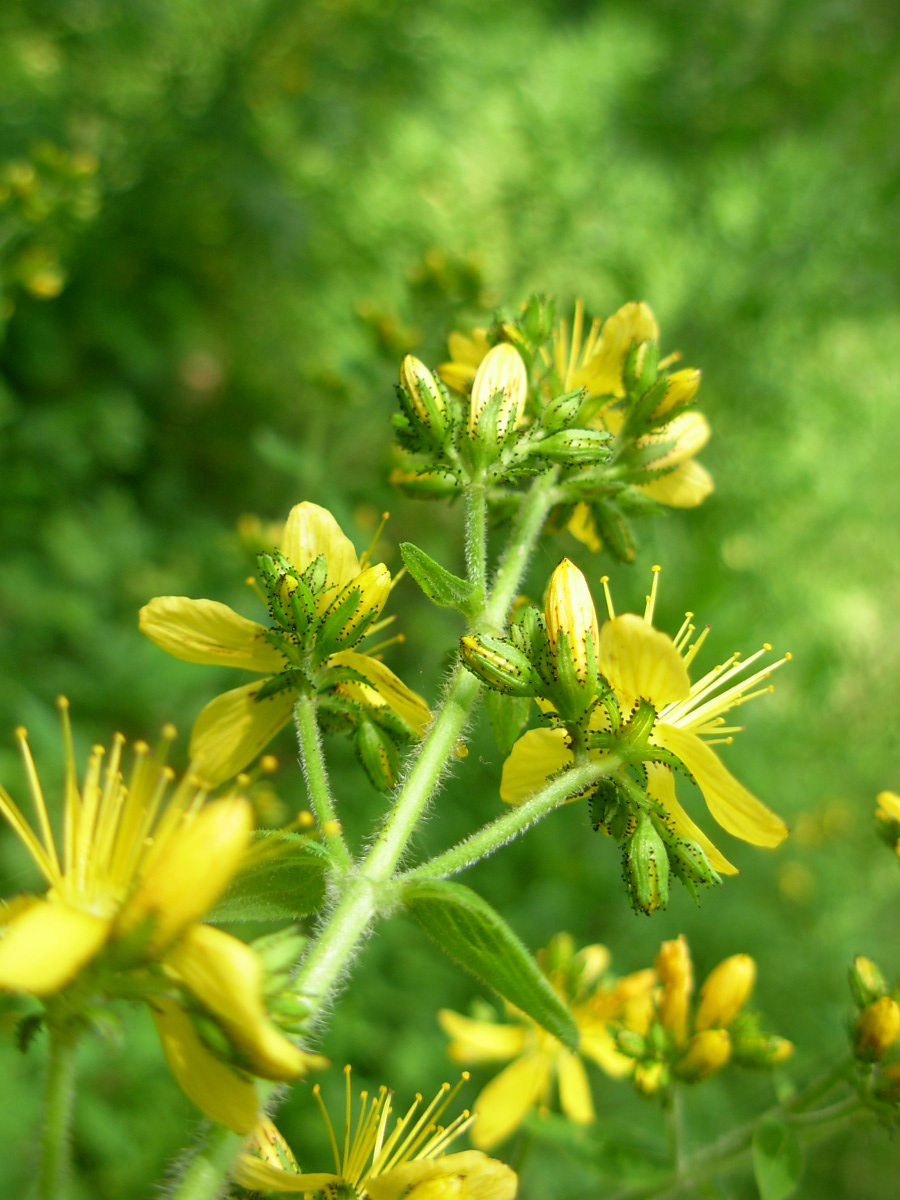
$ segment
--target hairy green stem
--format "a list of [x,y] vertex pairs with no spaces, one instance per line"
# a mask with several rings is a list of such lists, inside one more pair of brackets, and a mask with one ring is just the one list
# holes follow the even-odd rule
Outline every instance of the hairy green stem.
[[302,765],[312,806],[326,845],[330,850],[335,861],[345,868],[351,865],[352,860],[343,838],[330,789],[318,724],[314,697],[300,696],[294,705],[294,719]]
[[612,758],[601,763],[592,763],[571,769],[548,783],[539,791],[442,854],[399,877],[403,881],[414,879],[440,879],[459,872],[493,853],[507,842],[524,832],[532,825],[605,776],[617,769],[620,764],[618,759]]
[[38,1184],[38,1200],[61,1200],[66,1193],[70,1167],[71,1127],[74,1109],[76,1058],[78,1034],[72,1025],[59,1028],[50,1025],[49,1030],[49,1048],[46,1072],[40,1170]]
[[243,1136],[219,1125],[213,1125],[206,1132],[195,1154],[187,1164],[177,1185],[168,1195],[183,1200],[216,1200],[225,1195],[228,1184],[228,1172],[244,1140]]
[[469,580],[479,591],[483,598],[487,583],[487,512],[486,485],[480,476],[471,481],[466,491],[466,518],[465,533],[467,576]]

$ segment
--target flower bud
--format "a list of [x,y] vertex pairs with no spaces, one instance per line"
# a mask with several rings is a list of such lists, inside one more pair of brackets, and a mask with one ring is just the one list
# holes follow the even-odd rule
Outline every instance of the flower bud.
[[732,1059],[744,1065],[769,1067],[781,1064],[794,1054],[794,1046],[790,1041],[777,1035],[767,1035],[760,1034],[746,1038],[732,1036]]
[[693,975],[689,947],[683,934],[676,939],[662,943],[654,965],[663,988],[662,996],[658,1004],[659,1018],[665,1028],[670,1031],[677,1045],[682,1045],[686,1038],[689,1003],[693,988]]
[[[516,349],[508,343],[501,343],[489,351],[479,366],[473,383],[468,420],[469,438],[491,444],[496,444],[503,440],[508,430],[517,426],[522,419],[527,393],[527,374],[524,362]],[[495,419],[490,429],[484,428],[483,415],[494,400],[497,393],[501,393]]]
[[552,433],[566,428],[575,421],[587,397],[587,389],[579,388],[553,397],[544,407],[541,413],[540,422],[542,427]]
[[887,988],[883,975],[877,965],[871,960],[863,956],[856,956],[849,972],[849,983],[855,1001],[859,1007],[863,1008],[886,994]]
[[599,629],[596,611],[585,577],[569,559],[563,559],[551,576],[545,603],[545,615],[548,641],[554,658],[558,658],[560,633],[566,632],[569,654],[579,682],[585,684],[592,673],[596,679],[596,665],[599,648]]
[[360,720],[356,733],[355,744],[362,765],[374,787],[381,792],[389,791],[395,784],[399,773],[399,753],[393,740],[385,730],[368,720]]
[[665,1064],[657,1061],[642,1063],[637,1063],[632,1077],[635,1087],[645,1095],[651,1096],[666,1088],[669,1082],[669,1073]]
[[669,376],[663,396],[652,415],[656,419],[673,409],[690,403],[696,395],[701,381],[701,370],[686,368],[674,372]]
[[695,1021],[695,1029],[701,1031],[716,1027],[721,1028],[727,1027],[746,1002],[755,983],[756,969],[754,960],[746,954],[738,954],[725,959],[707,977],[700,990],[700,1001]]
[[569,466],[586,465],[607,461],[610,456],[610,435],[602,430],[576,428],[561,430],[534,444],[534,453],[555,463]]
[[444,396],[434,376],[420,360],[412,355],[406,355],[401,364],[400,371],[400,382],[408,401],[408,410],[417,423],[427,434],[432,442],[440,446],[447,433],[447,416]]
[[644,812],[639,816],[636,830],[624,845],[624,877],[634,910],[649,914],[667,906],[669,867],[665,845],[650,818]]
[[869,1061],[877,1060],[895,1043],[900,1035],[900,1007],[890,996],[883,996],[868,1005],[861,1013],[855,1026],[854,1037],[855,1052],[859,1058]]
[[723,1068],[728,1062],[731,1056],[731,1041],[729,1033],[724,1029],[707,1029],[697,1033],[691,1038],[684,1055],[675,1065],[675,1074],[684,1081],[695,1082],[705,1078]]
[[510,695],[530,697],[535,695],[540,682],[533,666],[524,653],[505,640],[485,635],[479,637],[468,635],[461,638],[461,653],[466,666],[492,688]]

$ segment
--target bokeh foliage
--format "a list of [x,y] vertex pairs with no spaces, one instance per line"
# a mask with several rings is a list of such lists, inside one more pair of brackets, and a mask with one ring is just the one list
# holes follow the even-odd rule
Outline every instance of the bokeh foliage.
[[[773,698],[748,710],[748,733],[728,754],[736,772],[794,825],[795,835],[776,855],[729,846],[743,873],[697,911],[679,894],[668,913],[638,922],[621,892],[616,857],[575,804],[471,878],[534,948],[565,927],[580,941],[607,941],[623,971],[646,964],[661,938],[688,932],[700,972],[739,949],[760,961],[759,1006],[798,1046],[797,1071],[809,1071],[842,1046],[847,963],[863,951],[896,975],[897,867],[877,848],[870,822],[874,792],[900,784],[896,744],[900,570],[895,373],[900,347],[900,144],[900,12],[879,0],[647,0],[643,3],[367,0],[9,0],[0,11],[0,673],[0,731],[26,722],[47,777],[59,759],[52,698],[68,693],[84,746],[116,729],[142,737],[172,719],[186,732],[200,706],[232,677],[171,661],[137,634],[136,609],[155,593],[211,596],[252,612],[250,535],[235,532],[243,513],[274,521],[300,498],[327,505],[363,546],[383,508],[392,510],[384,553],[409,536],[458,569],[460,513],[389,494],[391,387],[401,353],[441,360],[446,335],[539,288],[607,313],[629,299],[647,299],[661,322],[664,348],[705,369],[701,404],[715,431],[704,457],[718,490],[700,512],[664,515],[644,528],[638,566],[611,570],[619,606],[641,602],[651,561],[664,566],[658,624],[675,628],[685,607],[713,622],[708,662],[767,639],[795,655]],[[439,1081],[447,1069],[433,1014],[442,1003],[464,1008],[476,992],[398,917],[368,946],[323,1049],[405,1094]],[[142,1022],[129,1016],[124,1050],[85,1052],[87,1092],[76,1129],[82,1195],[106,1199],[144,1195],[193,1116],[166,1077]],[[887,1138],[850,1134],[821,1151],[800,1194],[893,1196]],[[428,845],[444,846],[497,808],[498,755],[481,732],[425,833]],[[411,685],[433,697],[457,624],[421,603],[408,579],[395,594],[408,642],[395,659]],[[33,1126],[41,1052],[22,1059],[5,1039],[0,1143],[19,1148]],[[691,1113],[698,1141],[764,1103],[768,1085],[752,1079],[698,1096]],[[331,747],[349,829],[364,830],[381,804],[343,744]],[[568,1158],[533,1149],[527,1196],[591,1193]],[[286,1123],[297,1145],[322,1145],[302,1087]],[[28,1155],[2,1155],[2,1193],[25,1194]],[[289,808],[304,803],[288,740],[277,784]],[[0,858],[7,892],[23,887],[22,863],[4,838]],[[531,573],[536,594],[563,548],[549,541]],[[11,787],[21,780],[9,735],[1,738],[0,769]],[[611,567],[564,543],[592,579]],[[632,1103],[610,1083],[602,1095],[621,1113]],[[728,1194],[753,1195],[739,1179]]]

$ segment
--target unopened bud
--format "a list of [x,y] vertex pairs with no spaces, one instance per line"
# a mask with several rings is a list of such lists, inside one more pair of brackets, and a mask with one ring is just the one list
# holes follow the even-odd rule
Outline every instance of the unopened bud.
[[715,1028],[724,1028],[728,1026],[746,1002],[755,983],[756,969],[754,960],[745,953],[729,957],[718,965],[705,980],[699,991],[700,1002],[695,1020],[695,1028],[699,1031]]
[[646,1039],[641,1033],[629,1028],[621,1027],[615,1029],[614,1036],[617,1049],[628,1057],[636,1059],[643,1059],[647,1052],[647,1044]]
[[469,635],[461,638],[461,653],[466,666],[492,688],[510,695],[530,697],[535,695],[540,682],[532,664],[522,651],[507,641],[486,635],[478,637]]
[[552,433],[565,429],[575,421],[587,397],[587,391],[584,387],[576,390],[554,396],[544,407],[541,413],[540,423],[543,428]]
[[727,1029],[705,1029],[695,1034],[690,1040],[683,1056],[675,1065],[675,1072],[678,1077],[686,1081],[693,1082],[703,1079],[723,1068],[728,1062],[731,1056],[731,1040]]
[[[490,350],[480,364],[473,383],[468,420],[469,438],[496,445],[503,440],[508,430],[517,426],[523,417],[527,391],[527,374],[524,362],[516,349],[508,343],[501,343]],[[483,414],[490,408],[499,392],[499,401],[496,407],[496,419],[491,429],[484,428]]]
[[676,939],[662,943],[654,964],[663,992],[658,1004],[659,1018],[665,1028],[670,1031],[677,1045],[681,1045],[686,1038],[689,1003],[693,988],[693,973],[689,947],[683,934]]
[[859,1007],[863,1008],[886,994],[887,986],[881,971],[873,961],[863,956],[856,956],[849,972],[849,983],[855,1001]]
[[333,643],[346,647],[358,641],[368,627],[380,614],[390,593],[391,576],[385,564],[375,564],[363,571],[344,587],[333,602],[319,630],[318,637],[322,644]]
[[355,743],[360,760],[371,782],[376,789],[383,792],[388,791],[395,785],[399,771],[399,755],[396,745],[387,732],[369,720],[361,720],[357,728]]
[[610,455],[610,436],[605,430],[580,429],[563,429],[535,444],[534,453],[555,463],[575,466],[607,461]]
[[756,1035],[748,1038],[732,1037],[732,1059],[744,1065],[769,1067],[779,1065],[791,1057],[794,1052],[794,1045],[788,1040],[777,1035]]
[[694,399],[699,388],[701,377],[700,369],[686,368],[674,372],[669,376],[663,397],[652,414],[654,418],[658,418],[675,408],[688,404]]
[[637,1063],[632,1077],[635,1087],[645,1095],[651,1096],[666,1088],[669,1082],[669,1073],[665,1064],[657,1061],[642,1063]]
[[591,672],[595,676],[599,645],[599,627],[595,607],[584,574],[568,559],[563,559],[551,575],[545,602],[545,616],[548,641],[554,658],[558,658],[560,633],[566,633],[569,653],[579,682],[585,684]]
[[643,812],[638,819],[637,827],[626,843],[624,849],[624,876],[631,901],[635,910],[649,914],[667,906],[669,866],[665,845],[649,816]]
[[900,1035],[900,1007],[890,996],[883,996],[868,1005],[861,1013],[856,1024],[854,1035],[855,1052],[859,1058],[869,1061],[877,1060],[894,1045]]
[[447,429],[447,417],[444,396],[436,379],[420,360],[412,355],[407,355],[402,361],[400,369],[400,383],[405,393],[410,413],[417,423],[428,435],[430,440],[439,446],[443,442]]

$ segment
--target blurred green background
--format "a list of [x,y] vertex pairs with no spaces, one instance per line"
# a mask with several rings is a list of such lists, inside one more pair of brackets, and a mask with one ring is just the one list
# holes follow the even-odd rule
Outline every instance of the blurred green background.
[[[613,846],[591,832],[577,803],[468,876],[536,949],[558,930],[609,945],[621,972],[647,965],[661,939],[688,933],[700,976],[727,954],[746,950],[759,960],[758,1007],[799,1048],[790,1072],[804,1079],[846,1045],[848,961],[866,952],[897,977],[898,864],[875,842],[874,793],[900,784],[896,737],[900,583],[900,437],[895,384],[900,353],[900,8],[886,0],[644,0],[640,3],[536,0],[5,0],[0,22],[0,779],[23,794],[11,729],[25,723],[50,794],[61,774],[54,696],[70,696],[81,750],[113,732],[149,737],[168,719],[186,734],[199,707],[236,677],[170,660],[137,633],[137,608],[157,593],[215,597],[253,615],[253,598],[242,583],[254,560],[236,528],[246,513],[277,521],[301,498],[329,506],[362,548],[383,508],[392,512],[380,554],[396,570],[398,541],[411,537],[455,570],[461,567],[460,511],[390,494],[392,383],[403,352],[440,362],[447,336],[540,289],[606,314],[628,299],[646,299],[661,322],[663,349],[705,370],[701,402],[715,433],[703,456],[718,490],[700,511],[664,514],[642,528],[638,564],[622,569],[564,538],[546,542],[531,571],[535,596],[563,551],[594,579],[609,569],[620,608],[641,603],[652,561],[664,565],[658,624],[674,630],[687,607],[712,624],[705,663],[767,640],[795,655],[771,698],[745,711],[748,731],[726,755],[734,771],[792,823],[795,835],[775,854],[720,840],[743,871],[697,910],[680,890],[666,913],[638,920],[627,907]],[[433,1014],[442,1004],[464,1009],[480,991],[399,917],[368,943],[322,1048],[404,1097],[436,1086],[450,1070]],[[166,1072],[145,1014],[126,1014],[123,1045],[86,1047],[75,1143],[78,1200],[148,1197],[196,1119]],[[16,1003],[1,1011],[0,1193],[16,1198],[29,1192],[43,1047],[23,1058],[11,1045]],[[814,1154],[798,1195],[894,1200],[898,1151],[886,1132],[866,1127],[841,1136]],[[443,791],[419,846],[441,848],[499,810],[497,753],[479,725],[470,756]],[[453,616],[425,607],[408,579],[393,593],[407,641],[391,663],[432,700],[459,627]],[[696,1145],[771,1102],[768,1080],[733,1072],[689,1098],[689,1138]],[[535,1145],[523,1169],[522,1199],[606,1193],[561,1151]],[[329,743],[346,825],[360,841],[383,806],[342,742]],[[326,1139],[303,1086],[283,1118],[304,1166],[322,1170]],[[657,1111],[597,1076],[598,1110],[659,1133]],[[4,833],[0,853],[4,895],[35,884],[17,848]],[[305,803],[288,738],[276,784],[287,812]],[[753,1197],[751,1179],[737,1175],[710,1196]]]

